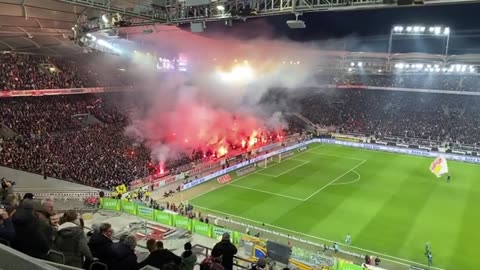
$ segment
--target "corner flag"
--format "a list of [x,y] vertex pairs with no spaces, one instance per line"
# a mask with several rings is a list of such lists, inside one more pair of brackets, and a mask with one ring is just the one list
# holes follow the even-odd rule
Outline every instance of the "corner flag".
[[430,171],[438,177],[438,178],[442,176],[441,175],[448,173],[448,167],[446,158],[443,156],[439,156],[431,163],[430,167]]

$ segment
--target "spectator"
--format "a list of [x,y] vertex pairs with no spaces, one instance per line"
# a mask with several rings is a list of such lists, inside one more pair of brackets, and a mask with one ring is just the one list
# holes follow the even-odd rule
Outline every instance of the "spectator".
[[225,270],[232,270],[233,268],[233,259],[235,255],[236,253],[237,255],[237,248],[231,243],[230,238],[230,234],[226,231],[222,236],[222,240],[213,247],[212,254],[214,250],[219,252],[222,256],[222,264]]
[[265,269],[265,268],[267,264],[265,258],[259,258],[256,263],[252,265],[251,270],[261,270]]
[[6,240],[7,241],[11,243],[15,240],[16,233],[10,216],[6,209],[1,205],[0,206],[0,239]]
[[58,251],[63,253],[65,257],[65,264],[71,266],[75,267],[82,268],[84,264],[84,257],[87,262],[93,261],[93,257],[88,246],[86,241],[86,237],[82,227],[80,225],[77,212],[73,210],[68,210],[63,216],[63,223],[59,226],[57,235],[54,242],[54,249]]
[[222,263],[222,254],[219,249],[213,249],[211,253],[211,256],[207,256],[200,264],[200,270],[225,270]]
[[17,198],[14,194],[9,194],[11,195],[8,195],[3,203],[3,205],[5,208],[6,212],[10,215],[12,215],[13,211],[17,208],[18,205]]
[[93,233],[89,240],[88,245],[93,256],[97,258],[102,262],[108,265],[110,262],[113,242],[112,239],[114,231],[109,223],[104,223],[100,225],[99,230]]
[[181,265],[182,259],[167,249],[164,249],[163,242],[161,241],[157,241],[156,244],[156,249],[152,251],[151,252],[147,258],[139,264],[139,268],[142,268],[148,265],[155,267],[159,269],[163,269],[163,266],[166,264],[173,263],[177,265]]
[[182,262],[181,265],[181,269],[184,270],[193,270],[195,265],[197,261],[197,257],[196,256],[192,251],[192,246],[190,242],[188,242],[184,244],[184,251],[181,255]]
[[122,270],[135,270],[140,269],[137,263],[137,257],[134,251],[137,243],[135,237],[132,235],[126,235],[121,238],[119,242],[112,245],[112,252],[111,263],[108,265],[109,269]]
[[42,259],[46,259],[48,251],[49,251],[52,245],[52,234],[45,229],[45,222],[39,219],[35,214],[33,210],[33,201],[27,199],[21,203],[13,215],[12,219],[16,233],[15,241],[12,243],[12,247],[30,256]]

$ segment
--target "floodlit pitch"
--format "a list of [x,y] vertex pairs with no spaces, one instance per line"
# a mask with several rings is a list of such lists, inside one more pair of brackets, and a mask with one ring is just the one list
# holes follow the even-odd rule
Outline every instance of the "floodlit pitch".
[[321,244],[334,242],[343,243],[348,232],[352,235],[352,250],[360,254],[379,255],[383,258],[406,264],[427,264],[424,249],[426,241],[431,243],[434,266],[438,269],[477,269],[480,264],[480,259],[477,255],[480,238],[478,231],[480,223],[480,166],[466,163],[449,162],[452,181],[448,184],[445,177],[437,178],[428,170],[432,159],[398,154],[364,150],[339,146],[312,144],[309,150],[290,157],[280,162],[269,162],[266,168],[259,167],[254,173],[238,177],[233,172],[234,180],[189,201],[196,207],[220,216],[227,216],[257,226],[264,223],[266,227],[301,237]]

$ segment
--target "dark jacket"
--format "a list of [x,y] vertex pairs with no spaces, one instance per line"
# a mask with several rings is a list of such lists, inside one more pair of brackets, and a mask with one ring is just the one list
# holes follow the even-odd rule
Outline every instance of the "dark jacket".
[[139,264],[139,268],[141,268],[147,265],[149,265],[155,267],[159,269],[162,269],[165,264],[172,263],[179,265],[182,263],[182,259],[170,251],[166,249],[158,249],[160,250],[155,250],[151,252],[147,258]]
[[137,270],[139,269],[137,261],[137,257],[133,250],[128,246],[122,243],[114,243],[111,248],[112,250],[112,260],[108,265],[108,269],[117,270]]
[[1,221],[0,222],[0,238],[1,238],[8,241],[12,244],[12,243],[15,239],[16,234],[14,226],[12,221],[11,218],[8,218]]
[[46,224],[34,215],[33,208],[29,205],[20,205],[12,218],[12,220],[16,233],[15,241],[12,243],[12,247],[30,256],[46,260],[48,251],[51,249],[52,243],[53,229]]
[[65,258],[65,264],[76,267],[81,268],[83,267],[83,258],[85,257],[87,261],[93,261],[93,257],[87,244],[85,234],[82,228],[75,224],[70,222],[67,222],[59,226],[58,230],[57,235],[54,242],[54,250],[58,251],[63,253]]
[[228,240],[222,240],[214,246],[213,250],[215,250],[222,254],[222,264],[225,269],[226,270],[232,270],[233,268],[233,258],[234,256],[237,252],[237,248]]
[[196,255],[191,251],[189,250],[187,250],[183,252],[181,256],[182,261],[181,266],[181,270],[193,270],[197,259]]
[[100,261],[108,264],[109,260],[111,256],[111,248],[113,243],[112,240],[107,237],[101,233],[99,232],[95,232],[90,238],[88,245],[93,256],[94,257],[98,258]]

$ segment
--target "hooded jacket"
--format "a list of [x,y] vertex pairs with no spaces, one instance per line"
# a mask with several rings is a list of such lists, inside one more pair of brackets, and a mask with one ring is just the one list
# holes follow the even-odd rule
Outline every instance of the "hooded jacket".
[[222,264],[225,269],[226,270],[232,270],[233,268],[233,258],[234,256],[237,252],[237,248],[228,240],[222,240],[214,246],[212,252],[214,252],[213,250],[220,253],[222,256]]
[[34,215],[33,208],[30,204],[26,203],[20,205],[12,218],[16,234],[15,240],[11,246],[19,251],[36,258],[46,259],[48,251],[49,251],[52,245],[53,228],[50,228],[51,234],[48,233],[48,228],[46,228],[46,224]]
[[83,266],[83,258],[85,257],[87,261],[93,261],[93,257],[89,248],[86,241],[86,237],[83,229],[76,224],[70,222],[66,222],[59,226],[58,230],[57,235],[54,242],[54,250],[58,251],[63,253],[65,257],[65,264],[68,265],[80,268]]
[[133,250],[128,246],[123,243],[116,243],[112,245],[112,258],[110,264],[108,265],[108,269],[121,270],[135,270],[139,269],[137,261],[137,257]]
[[182,253],[181,258],[182,259],[181,270],[193,270],[197,259],[196,255],[190,250],[187,250]]

